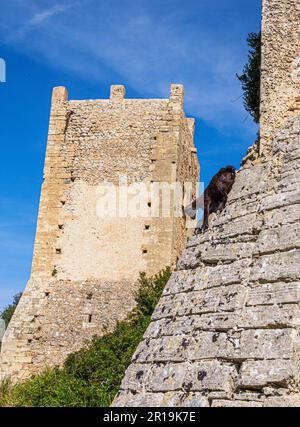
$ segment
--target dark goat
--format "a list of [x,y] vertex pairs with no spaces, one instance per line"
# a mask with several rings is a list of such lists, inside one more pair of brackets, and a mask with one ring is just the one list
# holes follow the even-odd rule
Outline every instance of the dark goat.
[[[203,223],[202,227],[197,227],[194,233],[198,234],[202,230],[207,230],[209,223],[209,215],[212,213],[223,210],[226,204],[228,195],[231,190],[235,180],[236,174],[236,169],[232,166],[227,166],[226,168],[222,168],[212,179],[209,184],[204,193],[204,212]],[[203,201],[203,195],[185,209],[185,213],[195,218],[197,209],[198,210],[200,206]]]

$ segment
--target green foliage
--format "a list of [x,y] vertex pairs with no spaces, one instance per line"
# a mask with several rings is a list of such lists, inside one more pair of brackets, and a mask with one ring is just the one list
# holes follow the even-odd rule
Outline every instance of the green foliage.
[[5,383],[0,388],[0,406],[69,407],[96,407],[109,406],[118,390],[127,368],[134,352],[150,322],[152,313],[159,300],[164,287],[171,275],[171,269],[167,268],[159,274],[148,279],[145,274],[140,274],[140,286],[135,296],[137,306],[130,314],[126,320],[118,323],[114,331],[94,340],[89,346],[76,353],[69,355],[62,369],[57,368],[48,370],[22,384],[13,387]]
[[54,369],[50,369],[39,375],[24,383],[12,387],[9,382],[4,383],[0,388],[0,406],[7,406],[26,407],[30,406],[37,407],[44,407],[67,406],[71,407],[82,406],[93,406],[95,400],[98,396],[92,386],[87,388],[85,383],[77,380],[66,374],[64,370]]
[[135,298],[137,305],[135,312],[140,315],[151,316],[157,304],[158,300],[158,296],[160,296],[165,286],[165,285],[171,274],[171,270],[172,269],[168,268],[161,272],[157,275],[151,278],[147,278],[145,273],[140,273],[140,287],[137,293]]
[[259,123],[260,117],[260,91],[261,69],[261,33],[250,33],[247,40],[249,47],[248,63],[244,66],[243,75],[237,76],[241,83],[244,94],[243,98],[244,100],[244,106],[246,110],[250,113],[256,123]]
[[19,293],[14,296],[12,304],[6,307],[0,314],[0,318],[2,318],[5,322],[5,323],[7,327],[14,313],[17,306],[22,295],[22,293]]

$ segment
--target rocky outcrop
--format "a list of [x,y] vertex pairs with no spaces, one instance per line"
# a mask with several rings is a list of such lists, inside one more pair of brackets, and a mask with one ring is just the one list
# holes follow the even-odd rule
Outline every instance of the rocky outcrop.
[[272,143],[272,152],[262,160],[248,161],[239,172],[226,208],[220,215],[213,217],[209,231],[191,239],[173,274],[153,315],[152,321],[132,360],[113,406],[300,406],[299,370],[300,278],[300,116],[289,119],[283,130],[277,134]]

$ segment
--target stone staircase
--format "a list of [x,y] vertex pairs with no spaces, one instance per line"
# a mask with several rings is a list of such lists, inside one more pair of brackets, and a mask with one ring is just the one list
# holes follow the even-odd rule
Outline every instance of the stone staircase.
[[273,152],[263,159],[248,160],[239,172],[225,210],[219,215],[211,219],[211,228],[203,234],[192,238],[178,263],[177,270],[172,276],[155,311],[150,325],[132,360],[113,405],[118,406],[224,407],[229,406],[300,406],[299,377],[300,339],[299,335],[300,317],[300,116],[288,120],[283,130],[276,135],[272,144]]

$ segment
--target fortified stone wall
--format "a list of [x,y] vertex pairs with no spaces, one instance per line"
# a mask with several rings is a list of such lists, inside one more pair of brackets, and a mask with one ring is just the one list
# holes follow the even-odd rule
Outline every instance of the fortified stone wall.
[[[137,287],[137,279],[141,270],[153,275],[168,265],[173,265],[186,244],[187,231],[184,219],[171,216],[129,218],[124,216],[102,218],[96,208],[102,194],[101,184],[109,182],[119,187],[120,177],[126,177],[128,184],[144,182],[148,189],[156,182],[198,182],[199,167],[194,145],[191,119],[186,119],[183,110],[183,86],[172,84],[170,99],[126,100],[124,86],[111,86],[110,100],[69,101],[66,88],[55,88],[53,92],[48,141],[31,277],[16,312],[3,339],[1,358],[2,377],[10,375],[15,379],[24,379],[47,365],[61,364],[68,353],[80,349],[93,335],[100,335],[114,326],[117,320],[123,319],[134,306],[134,293]],[[151,201],[147,199],[145,203],[150,214]]]
[[210,406],[214,407],[239,406],[300,406],[300,366],[299,362],[300,340],[300,175],[299,171],[300,149],[300,117],[290,118],[285,129],[278,133],[272,144],[272,156],[266,162],[254,165],[247,164],[238,174],[225,211],[219,216],[211,217],[211,228],[204,234],[191,239],[166,287],[142,342],[138,347],[122,383],[120,391],[114,402],[114,406]]
[[254,160],[249,156],[238,173],[225,210],[221,214],[212,216],[210,228],[205,233],[190,240],[173,274],[153,315],[152,322],[136,351],[113,406],[183,406],[239,407],[300,406],[300,166],[300,117],[299,100],[300,92],[298,74],[300,39],[299,0],[263,0],[263,54],[261,135],[260,156]]
[[261,154],[270,150],[270,142],[274,133],[281,129],[289,116],[293,115],[300,110],[300,26],[300,2],[297,0],[263,0],[262,21],[262,74],[261,97],[261,114],[260,125],[261,143],[260,141]]

